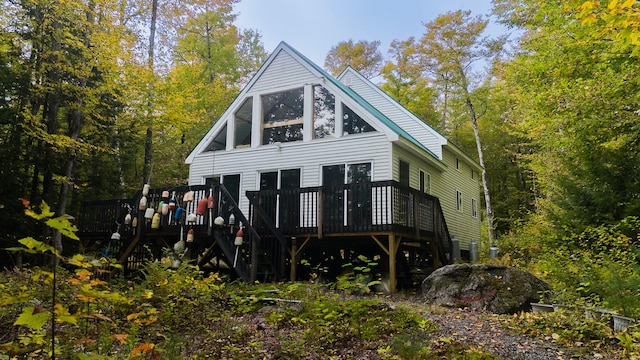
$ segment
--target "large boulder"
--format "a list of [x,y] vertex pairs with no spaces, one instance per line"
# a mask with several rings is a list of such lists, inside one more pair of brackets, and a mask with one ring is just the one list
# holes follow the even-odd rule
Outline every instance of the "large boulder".
[[426,303],[452,307],[466,307],[476,310],[483,310],[498,314],[509,314],[524,311],[530,311],[530,302],[539,302],[551,292],[551,287],[543,281],[527,272],[506,266],[486,264],[455,264],[445,266],[437,269],[422,282],[422,294]]

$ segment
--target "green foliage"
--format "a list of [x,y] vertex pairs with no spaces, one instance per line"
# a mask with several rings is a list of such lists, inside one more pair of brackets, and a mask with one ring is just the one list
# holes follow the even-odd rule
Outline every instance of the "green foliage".
[[579,351],[581,348],[587,352],[591,350],[586,345],[594,346],[598,347],[608,345],[612,336],[612,330],[610,325],[593,319],[585,319],[585,312],[561,311],[547,313],[525,313],[515,314],[512,318],[504,320],[509,328],[529,336],[546,336],[553,339],[559,345],[568,347]]
[[349,294],[354,293],[369,293],[372,287],[381,284],[381,274],[375,272],[378,266],[378,257],[370,259],[363,255],[359,255],[354,261],[342,265],[343,271],[340,275],[337,276],[334,286],[336,290]]

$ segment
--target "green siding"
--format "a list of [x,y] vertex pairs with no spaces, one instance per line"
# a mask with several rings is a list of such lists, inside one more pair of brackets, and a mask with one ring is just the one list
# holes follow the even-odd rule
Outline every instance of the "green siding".
[[[447,167],[447,171],[442,171],[436,168],[415,153],[398,146],[393,147],[393,179],[399,181],[399,161],[403,160],[410,164],[410,186],[419,190],[419,171],[422,170],[431,175],[431,184],[432,194],[440,199],[441,206],[445,217],[450,234],[459,240],[461,250],[468,250],[471,240],[479,240],[481,231],[480,214],[481,193],[478,173],[474,179],[471,178],[471,166],[464,162],[462,155],[458,156],[461,169],[456,169],[456,156],[450,149],[445,148],[443,154],[443,160]],[[462,211],[456,211],[456,190],[462,191],[463,203]],[[471,211],[471,198],[476,198],[478,217],[473,217]]]

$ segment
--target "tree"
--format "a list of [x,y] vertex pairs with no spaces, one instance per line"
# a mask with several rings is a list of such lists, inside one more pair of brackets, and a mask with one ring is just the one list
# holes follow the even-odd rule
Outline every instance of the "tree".
[[623,51],[630,48],[633,55],[637,56],[640,55],[640,9],[637,5],[637,0],[610,0],[605,2],[597,1],[585,1],[578,7],[579,11],[578,17],[582,19],[583,24],[599,23],[603,30],[597,37],[612,36],[612,40],[616,43],[615,47]]
[[380,87],[402,105],[411,111],[417,116],[432,125],[438,117],[434,107],[436,97],[435,90],[430,85],[430,80],[423,76],[423,70],[419,62],[418,45],[415,41],[415,38],[411,37],[404,41],[400,41],[396,40],[392,41],[389,51],[391,58],[381,70],[381,72],[384,82]]
[[563,4],[529,1],[521,1],[518,9],[528,15],[519,17],[517,11],[508,19],[520,18],[516,24],[526,31],[517,57],[507,64],[503,75],[515,105],[510,116],[514,117],[514,129],[529,141],[532,151],[526,158],[534,175],[543,214],[559,230],[570,229],[578,232],[589,226],[615,222],[640,210],[640,171],[636,165],[640,159],[640,126],[636,116],[640,107],[637,57],[633,57],[633,46],[620,47],[618,41],[603,34],[616,35],[607,31],[609,25],[605,22],[575,21],[582,15],[577,1]]
[[354,43],[352,39],[345,42],[340,42],[335,46],[331,48],[325,59],[325,68],[332,74],[336,76],[340,73],[349,65],[359,72],[365,77],[369,79],[379,75],[383,60],[382,55],[379,50],[380,41],[373,41],[371,42],[363,40]]
[[490,243],[495,240],[491,201],[478,122],[479,117],[477,104],[487,99],[479,99],[474,97],[474,90],[477,86],[473,71],[473,65],[481,60],[491,62],[499,53],[504,39],[492,40],[482,35],[489,21],[480,16],[472,18],[470,11],[458,11],[447,13],[438,17],[433,21],[425,24],[426,31],[421,40],[421,60],[425,70],[434,75],[435,82],[441,85],[442,95],[445,100],[444,111],[446,117],[449,97],[455,97],[464,103],[467,115],[472,124],[479,161],[482,169],[482,181],[484,193]]

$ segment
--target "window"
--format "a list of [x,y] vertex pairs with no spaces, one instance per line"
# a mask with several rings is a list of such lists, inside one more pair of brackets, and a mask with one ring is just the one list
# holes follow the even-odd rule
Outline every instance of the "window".
[[314,86],[314,112],[313,116],[314,126],[314,138],[323,138],[329,136],[333,136],[335,132],[335,96],[332,94],[325,88],[321,86]]
[[240,188],[240,174],[234,174],[232,175],[222,175],[222,183],[228,191],[231,196],[237,204],[239,202]]
[[403,185],[407,187],[409,187],[410,181],[410,170],[409,163],[401,160],[399,162],[399,182]]
[[474,180],[475,180],[475,172],[472,168],[471,170],[471,179]]
[[252,106],[253,98],[249,96],[243,103],[238,110],[234,115],[235,127],[235,132],[234,143],[235,147],[247,146],[251,144],[252,113]]
[[456,157],[455,162],[456,169],[459,170],[460,168],[460,162],[459,158]]
[[214,185],[223,184],[237,204],[239,200],[240,188],[240,174],[234,174],[232,175],[214,176],[205,178],[205,185]]
[[478,216],[477,205],[477,200],[474,198],[472,198],[471,201],[471,216],[475,218]]
[[376,130],[371,126],[363,119],[347,106],[343,104],[343,135],[369,132]]
[[212,151],[225,150],[226,148],[227,127],[226,124],[224,126],[214,138],[214,139],[209,145],[206,149],[206,151]]
[[260,205],[267,213],[270,217],[276,221],[276,226],[291,228],[299,225],[299,220],[300,197],[299,193],[290,190],[300,188],[300,169],[291,169],[269,172],[264,172],[260,174],[260,190],[274,190],[279,189],[284,190],[277,194],[274,192],[264,192],[260,201]]
[[302,140],[303,136],[304,93],[304,88],[296,89],[262,96],[263,116],[263,131],[262,144],[270,144],[278,142],[286,142]]
[[427,173],[422,170],[421,169],[419,173],[420,181],[420,191],[424,193],[431,194],[431,174]]
[[460,191],[456,191],[456,210],[458,211],[462,211],[463,204],[462,201],[462,194]]

